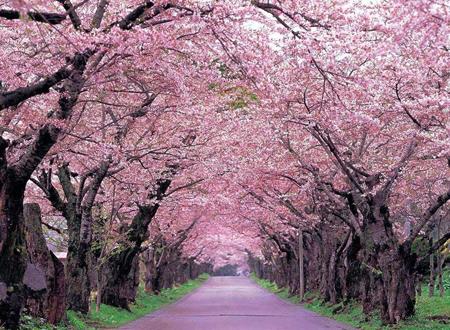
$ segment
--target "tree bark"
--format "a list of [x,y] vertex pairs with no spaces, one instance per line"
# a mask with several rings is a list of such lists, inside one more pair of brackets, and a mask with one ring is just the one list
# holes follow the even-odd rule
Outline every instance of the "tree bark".
[[396,249],[394,246],[392,251],[388,251],[379,259],[383,274],[382,276],[383,282],[382,319],[387,323],[396,323],[414,314],[415,296],[415,279],[414,268],[415,258],[406,250],[401,246]]
[[[48,250],[41,226],[41,212],[38,204],[24,204],[24,215],[26,227],[26,234],[27,248],[29,259],[28,269],[33,269],[30,285],[24,280],[27,291],[27,299],[25,305],[27,309],[28,313],[36,317],[45,318],[50,324],[57,324],[65,317],[65,290],[64,267],[62,263],[52,252]],[[39,289],[39,278],[44,279],[45,288]]]
[[102,281],[103,285],[102,296],[102,303],[130,310],[128,306],[130,299],[129,291],[123,289],[130,287],[130,280],[134,278],[134,266],[142,244],[146,240],[148,226],[156,211],[153,207],[145,207],[140,208],[133,220],[131,226],[127,231],[126,237],[124,241],[118,243],[118,245],[112,252],[105,262],[102,268]]
[[443,266],[445,262],[445,256],[441,255],[438,255],[437,262],[437,273],[438,285],[440,297],[443,297],[445,293],[445,290],[443,282]]
[[27,253],[25,239],[25,230],[23,214],[23,198],[25,186],[22,182],[16,182],[13,175],[5,169],[1,182],[0,193],[0,225],[1,229],[0,234],[0,324],[4,325],[6,329],[19,329],[20,314],[25,300],[25,295],[24,286],[22,281],[24,276],[27,265]]
[[69,309],[87,314],[89,310],[89,302],[91,289],[89,273],[90,257],[90,252],[86,246],[80,246],[79,236],[81,219],[81,214],[74,214],[71,218],[71,223],[68,227],[69,239],[66,268],[67,286],[67,305]]
[[63,188],[65,196],[67,201],[64,206],[63,215],[67,221],[68,235],[68,247],[66,267],[67,290],[66,291],[68,309],[83,313],[89,312],[90,284],[89,272],[90,258],[90,254],[87,249],[80,246],[81,220],[82,216],[80,208],[78,206],[79,202],[78,197],[70,180],[70,172],[67,166],[62,166],[58,171],[59,180]]
[[[89,312],[89,304],[91,288],[90,272],[91,256],[92,226],[92,209],[97,194],[103,181],[106,176],[112,159],[107,160],[102,161],[99,167],[82,176],[80,182],[77,193],[74,186],[71,181],[70,171],[67,164],[62,165],[58,170],[57,175],[65,197],[65,202],[60,196],[56,188],[52,185],[51,174],[47,173],[43,171],[39,177],[39,182],[33,181],[46,193],[46,198],[50,201],[54,208],[61,212],[67,222],[68,232],[68,247],[66,268],[67,298],[67,305],[69,309],[83,313]],[[87,185],[88,176],[93,179]]]
[[[122,308],[129,309],[128,305],[130,301],[129,290],[123,290],[123,288],[130,288],[130,280],[134,280],[133,272],[137,267],[133,267],[136,263],[135,259],[140,252],[142,243],[148,238],[148,226],[156,214],[162,200],[172,181],[172,176],[177,172],[177,166],[170,166],[161,179],[156,182],[156,191],[149,196],[148,200],[153,200],[152,204],[148,205],[140,206],[129,227],[123,240],[119,242],[104,265],[102,278],[103,282],[102,302],[106,304]],[[170,178],[163,178],[168,175]]]
[[25,223],[23,213],[23,199],[26,185],[33,172],[50,149],[57,141],[59,129],[51,125],[45,125],[39,131],[34,141],[26,150],[22,157],[15,163],[8,167],[6,155],[7,141],[0,137],[0,324],[4,324],[7,329],[17,329],[19,326],[20,314],[25,301],[23,279],[27,265],[27,254],[25,238]]
[[[429,259],[429,267],[430,271],[429,278],[429,297],[430,297],[434,296],[435,280],[435,265],[434,260],[435,258],[434,253],[431,253]],[[429,240],[429,242],[430,248],[433,244],[433,241],[431,237]]]
[[304,278],[304,255],[303,236],[303,232],[300,228],[299,231],[299,238],[298,242],[299,246],[299,250],[298,255],[299,255],[298,259],[299,267],[299,295],[300,301],[303,301],[304,297],[304,291],[305,287]]
[[361,241],[368,259],[365,260],[367,267],[374,277],[381,279],[381,287],[374,289],[381,293],[380,299],[381,305],[381,318],[384,323],[391,324],[397,323],[402,320],[414,314],[415,296],[415,268],[416,256],[411,254],[411,248],[409,244],[400,244],[395,236],[389,217],[389,210],[386,204],[386,194],[378,193],[373,198],[368,201],[369,210],[366,214],[365,224],[363,228],[363,237]]
[[61,167],[58,175],[65,190],[66,197],[68,201],[66,205],[64,214],[67,220],[68,226],[69,239],[67,261],[67,300],[68,308],[83,313],[88,313],[90,306],[91,281],[90,277],[92,228],[92,208],[100,186],[107,174],[111,160],[105,160],[100,165],[98,169],[94,171],[92,180],[85,195],[80,192],[77,196],[70,181],[69,171],[67,167]]
[[107,304],[129,310],[129,303],[134,302],[136,297],[138,284],[139,284],[139,269],[138,264],[139,256],[138,254],[139,250],[129,248],[110,257],[102,268],[102,283],[101,302]]
[[153,291],[152,280],[152,275],[154,270],[153,255],[153,249],[154,248],[150,247],[145,251],[143,252],[142,257],[143,255],[144,271],[144,288],[146,292],[150,293]]

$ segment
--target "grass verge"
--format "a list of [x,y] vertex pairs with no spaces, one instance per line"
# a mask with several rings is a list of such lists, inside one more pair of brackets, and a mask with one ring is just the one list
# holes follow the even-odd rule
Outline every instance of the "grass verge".
[[113,328],[121,326],[146,315],[178,300],[200,286],[200,285],[210,277],[206,274],[202,274],[196,279],[172,288],[162,290],[159,295],[147,294],[142,287],[139,287],[136,302],[130,306],[131,312],[118,308],[102,304],[99,312],[95,312],[95,304],[92,304],[91,311],[86,317],[72,311],[67,312],[68,325],[54,327],[43,322],[43,320],[35,319],[25,316],[21,329],[26,330],[30,329],[37,330],[92,330],[106,328]]
[[[364,314],[360,305],[355,302],[345,305],[341,304],[333,305],[325,302],[313,293],[306,294],[303,306],[308,309],[322,315],[350,325],[356,328],[366,330],[390,330],[394,329],[409,330],[423,330],[427,329],[434,330],[446,330],[450,329],[450,292],[446,289],[446,294],[442,297],[436,296],[432,297],[428,297],[428,288],[424,286],[423,291],[421,296],[417,296],[416,307],[416,315],[411,318],[393,326],[383,326],[379,316],[375,314],[368,317]],[[291,296],[286,288],[278,288],[276,284],[266,280],[258,278],[253,273],[251,277],[258,285],[277,295],[281,298],[296,304],[300,304],[298,296]]]

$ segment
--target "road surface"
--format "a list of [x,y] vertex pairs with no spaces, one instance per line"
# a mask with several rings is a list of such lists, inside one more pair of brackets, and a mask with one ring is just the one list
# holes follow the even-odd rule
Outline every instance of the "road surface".
[[253,281],[245,277],[212,277],[199,288],[175,303],[120,328],[124,330],[245,330],[306,330],[339,329],[354,329],[348,326],[326,318],[300,307],[284,301],[256,285]]

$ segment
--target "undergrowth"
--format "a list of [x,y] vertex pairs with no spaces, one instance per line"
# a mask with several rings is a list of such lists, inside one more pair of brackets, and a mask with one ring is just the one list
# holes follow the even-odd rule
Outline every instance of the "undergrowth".
[[[308,309],[322,315],[350,325],[356,328],[366,330],[390,330],[394,329],[409,330],[446,330],[450,329],[450,291],[447,289],[443,298],[436,294],[432,297],[428,297],[428,287],[424,284],[422,295],[416,297],[416,314],[412,317],[396,325],[390,326],[383,326],[378,312],[368,316],[363,313],[361,305],[356,302],[350,302],[346,304],[341,303],[333,305],[324,301],[315,293],[306,293],[303,306]],[[278,288],[276,284],[266,280],[258,278],[252,273],[252,279],[262,287],[284,299],[296,304],[300,303],[298,296],[290,294],[287,288]],[[450,272],[446,272],[446,277],[450,276]]]

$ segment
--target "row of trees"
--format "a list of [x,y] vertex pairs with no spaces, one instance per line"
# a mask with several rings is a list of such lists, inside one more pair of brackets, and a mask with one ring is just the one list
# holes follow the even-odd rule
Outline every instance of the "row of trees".
[[[178,232],[169,242],[160,234],[151,240],[151,245],[144,247],[134,256],[128,271],[118,273],[107,273],[108,268],[116,257],[114,252],[102,256],[98,249],[104,250],[105,245],[101,245],[91,251],[86,261],[89,267],[82,283],[84,285],[82,293],[91,291],[96,293],[97,310],[101,308],[99,304],[104,303],[129,310],[129,304],[135,302],[139,283],[144,281],[146,292],[157,294],[163,289],[197,278],[200,274],[212,272],[212,265],[207,263],[201,263],[195,260],[196,256],[186,257],[183,253],[181,246],[188,236],[193,227],[194,222],[190,227]],[[25,298],[24,307],[28,315],[45,319],[52,324],[57,324],[64,321],[70,298],[68,285],[73,284],[73,279],[67,273],[68,267],[53,252],[48,249],[42,226],[41,210],[38,204],[24,204],[25,228],[28,257],[27,266],[23,280],[25,291]],[[89,296],[87,303],[92,304]]]
[[[198,37],[197,29],[207,28],[210,8],[187,3],[101,1],[76,4],[69,1],[9,1],[1,5],[2,65],[0,104],[1,113],[0,214],[0,323],[9,329],[17,329],[23,307],[42,312],[54,324],[62,319],[65,308],[84,313],[89,312],[91,292],[96,288],[100,302],[125,308],[135,298],[137,262],[140,253],[146,249],[153,252],[146,259],[147,265],[158,260],[148,275],[149,288],[155,291],[196,275],[209,267],[194,263],[194,256],[182,256],[182,244],[195,223],[193,218],[187,218],[172,225],[174,232],[166,231],[154,246],[147,248],[144,244],[149,238],[148,230],[164,198],[175,203],[184,190],[194,186],[199,180],[195,160],[203,157],[198,148],[214,136],[214,131],[201,135],[203,107],[197,103],[208,94],[208,81],[202,71],[218,71],[198,63],[210,63],[209,55],[192,46]],[[45,216],[59,216],[67,242],[67,259],[64,274],[61,264],[47,248],[40,231],[40,208]],[[36,203],[28,207],[26,218],[24,212],[24,200]],[[38,296],[44,289],[49,298],[40,302]],[[157,244],[164,247],[161,256]],[[26,230],[29,224],[37,230]],[[169,217],[158,224],[173,220]]]
[[[430,287],[429,295],[432,295],[436,284],[441,294],[444,295],[443,270],[447,256],[443,251],[448,235],[428,246],[428,236],[421,236],[415,242],[414,251],[409,253],[404,272],[399,272],[398,265],[390,264],[391,273],[387,272],[381,263],[385,260],[382,256],[368,260],[362,243],[359,238],[353,236],[352,231],[345,228],[337,218],[325,218],[312,228],[302,229],[295,228],[288,233],[280,234],[272,227],[262,225],[261,231],[265,241],[261,256],[257,257],[249,252],[249,264],[251,269],[257,276],[274,282],[280,287],[287,287],[292,295],[299,295],[302,300],[306,292],[318,293],[323,300],[335,304],[343,302],[340,308],[355,300],[361,303],[364,312],[369,315],[379,311],[384,323],[395,323],[414,314],[416,294],[421,294],[422,281],[428,278]],[[435,259],[439,260],[439,266],[432,265]],[[399,261],[391,257],[389,261],[393,263]],[[399,273],[403,276],[398,279]]]
[[[29,287],[42,290],[45,281],[37,273],[30,242],[38,242],[49,273],[47,281],[57,281],[62,268],[44,248],[44,240],[27,235],[28,217],[37,228],[40,207],[44,218],[56,217],[63,227],[40,221],[47,230],[61,229],[67,237],[67,259],[64,294],[68,308],[87,314],[91,290],[97,288],[99,301],[126,308],[134,296],[138,255],[144,253],[147,288],[155,291],[207,268],[208,263],[241,265],[249,249],[254,269],[296,292],[318,288],[329,301],[351,298],[363,300],[366,312],[378,308],[385,323],[394,323],[413,314],[418,261],[414,250],[419,238],[428,237],[435,223],[448,220],[449,180],[449,20],[447,4],[433,1],[396,1],[350,4],[344,1],[216,1],[212,2],[180,1],[28,1],[14,1],[0,5],[0,33],[3,39],[0,62],[0,321],[8,328],[18,328],[21,311],[30,298]],[[423,257],[436,253],[449,237],[448,227],[441,224],[439,236],[429,244]],[[25,218],[24,201],[33,205]],[[61,284],[56,285],[55,294],[61,296]],[[53,302],[52,314],[61,315]],[[38,284],[27,281],[40,277]]]
[[[259,274],[303,296],[304,288],[319,291],[324,299],[333,302],[355,299],[361,301],[367,313],[379,310],[384,323],[395,323],[414,314],[416,280],[420,275],[421,264],[431,255],[438,255],[450,238],[447,202],[450,198],[448,138],[449,61],[447,5],[431,1],[390,3],[386,6],[363,4],[350,7],[337,1],[320,8],[291,1],[283,4],[254,2],[256,6],[275,19],[282,34],[291,34],[291,40],[279,44],[281,56],[270,64],[271,103],[264,109],[271,123],[272,133],[277,139],[268,158],[275,166],[270,169],[266,166],[259,181],[247,180],[243,183],[248,198],[261,212],[244,212],[261,230],[260,236],[265,242],[261,252],[249,259],[253,269]],[[440,235],[428,243],[430,234],[440,221]],[[424,251],[418,253],[417,245],[425,246]]]

